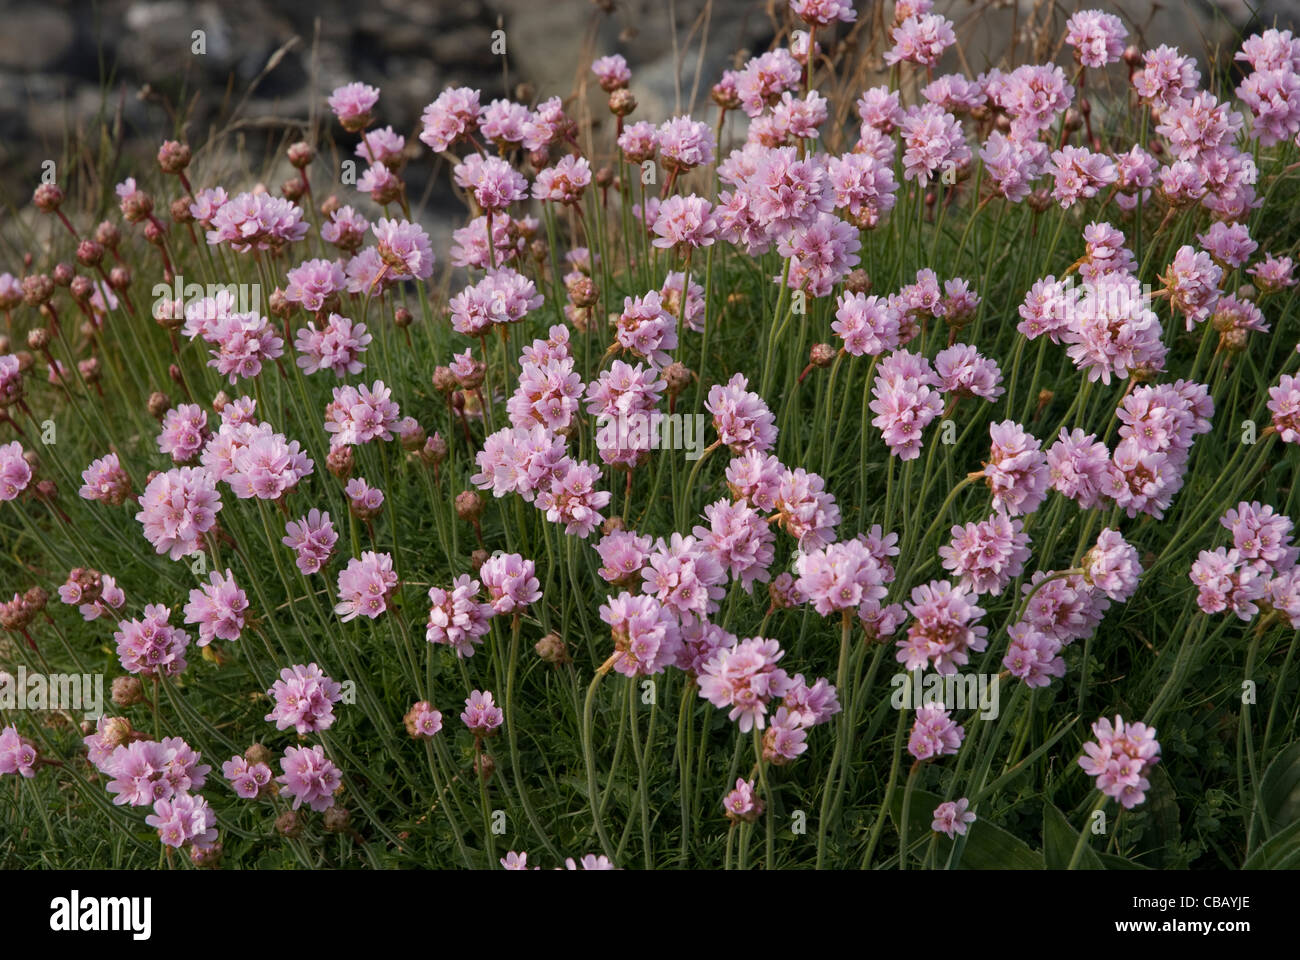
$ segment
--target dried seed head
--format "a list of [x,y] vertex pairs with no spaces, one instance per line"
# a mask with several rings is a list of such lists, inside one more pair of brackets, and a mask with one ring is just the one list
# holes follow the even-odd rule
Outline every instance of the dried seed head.
[[147,408],[151,416],[161,421],[163,417],[171,407],[171,402],[168,396],[162,392],[154,391],[149,397],[147,403]]
[[819,343],[813,345],[810,351],[810,363],[815,366],[822,368],[829,367],[832,363],[836,354],[836,349],[831,344],[825,343]]
[[302,820],[296,811],[288,810],[277,817],[274,823],[275,829],[279,834],[288,838],[295,838],[301,835],[303,828]]
[[541,660],[558,666],[570,661],[567,645],[561,636],[554,631],[543,636],[535,645],[535,651]]

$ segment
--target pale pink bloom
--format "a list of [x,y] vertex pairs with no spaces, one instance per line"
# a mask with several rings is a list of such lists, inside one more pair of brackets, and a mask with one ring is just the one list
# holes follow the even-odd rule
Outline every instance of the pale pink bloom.
[[930,828],[937,833],[942,832],[952,839],[958,836],[963,836],[967,833],[968,825],[976,821],[976,815],[968,810],[969,801],[964,797],[954,802],[950,801],[942,803],[933,811],[933,821]]

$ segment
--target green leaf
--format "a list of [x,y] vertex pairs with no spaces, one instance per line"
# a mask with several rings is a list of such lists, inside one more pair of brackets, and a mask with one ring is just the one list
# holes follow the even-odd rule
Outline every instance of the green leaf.
[[1140,871],[1151,870],[1152,868],[1114,854],[1100,852],[1096,854],[1105,870],[1135,870]]
[[[1043,870],[1044,864],[1042,856],[1012,834],[982,819],[977,819],[969,828],[963,842],[958,869],[1019,870]],[[917,846],[923,854],[929,836],[937,837],[937,864],[942,865],[948,862],[955,842],[932,831],[933,811],[943,801],[941,797],[915,788],[912,793],[908,827],[909,845],[915,857]],[[891,799],[890,814],[897,830],[901,821],[904,787],[898,786]]]
[[1256,799],[1254,838],[1261,841],[1276,834],[1300,820],[1300,740],[1287,747],[1272,761],[1261,779]]
[[[1043,809],[1043,857],[1046,869],[1067,870],[1079,838],[1079,832],[1072,827],[1064,814],[1051,803],[1045,801]],[[1076,868],[1084,870],[1101,870],[1105,868],[1097,853],[1086,843]]]
[[1243,870],[1275,870],[1300,868],[1300,819],[1288,826],[1261,845],[1250,855],[1242,866]]

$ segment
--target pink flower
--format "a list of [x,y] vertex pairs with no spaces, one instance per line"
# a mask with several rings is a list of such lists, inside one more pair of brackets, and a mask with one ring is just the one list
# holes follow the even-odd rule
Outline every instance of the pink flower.
[[328,298],[345,288],[346,282],[343,269],[337,262],[323,259],[312,259],[304,262],[287,272],[287,281],[284,292],[286,300],[301,304],[304,309],[313,313],[320,312]]
[[798,590],[811,601],[816,611],[824,617],[839,611],[855,610],[865,602],[883,599],[887,592],[884,572],[879,561],[862,540],[854,539],[830,544],[820,549],[799,553],[795,562]]
[[843,291],[837,300],[836,320],[831,324],[832,330],[844,340],[844,349],[852,356],[868,355],[876,357],[899,346],[899,318],[897,312],[887,300],[878,296]]
[[0,501],[13,500],[26,489],[32,477],[31,468],[24,458],[21,443],[16,440],[5,444],[0,444]]
[[1272,416],[1272,425],[1284,443],[1300,443],[1300,378],[1284,374],[1280,378],[1277,386],[1269,388],[1269,400],[1266,406]]
[[924,187],[932,178],[945,174],[951,174],[970,163],[971,155],[960,124],[953,115],[931,102],[909,107],[901,126],[902,131],[904,180],[915,180]]
[[404,719],[408,732],[412,737],[420,739],[430,739],[442,730],[442,713],[434,708],[426,701],[419,701],[413,705]]
[[1198,240],[1207,252],[1222,264],[1234,269],[1243,267],[1259,246],[1250,236],[1248,227],[1244,224],[1215,221],[1206,233],[1197,235]]
[[280,677],[266,693],[275,703],[273,710],[263,719],[275,723],[278,730],[295,729],[299,735],[327,730],[334,722],[333,704],[342,699],[341,686],[329,677],[314,663],[297,665],[280,670]]
[[1118,799],[1125,809],[1129,809],[1145,800],[1145,791],[1151,786],[1144,774],[1159,761],[1160,745],[1155,739],[1155,730],[1141,723],[1127,723],[1117,714],[1113,723],[1103,717],[1091,726],[1096,741],[1083,744],[1084,756],[1078,757],[1078,764],[1085,772],[1096,779],[1096,786],[1104,795]]
[[1023,522],[1018,518],[1013,519],[996,512],[984,521],[952,526],[952,542],[938,549],[944,568],[959,576],[961,584],[977,595],[987,593],[999,595],[1009,582],[1023,572],[1025,562],[1029,557],[1029,536],[1023,532]]
[[273,776],[271,768],[265,762],[250,763],[244,756],[236,755],[222,764],[222,774],[229,782],[236,795],[243,799],[256,799],[268,792]]
[[788,49],[778,48],[756,56],[748,61],[735,79],[735,91],[746,114],[750,117],[756,117],[768,106],[776,102],[784,91],[798,88],[802,82],[803,72],[800,64]]
[[342,785],[342,773],[326,756],[322,746],[315,745],[311,747],[288,746],[280,762],[283,774],[275,779],[282,785],[281,794],[293,800],[292,808],[296,810],[305,803],[314,811],[321,812],[335,805],[335,794]]
[[1281,289],[1295,285],[1296,281],[1293,275],[1294,264],[1290,257],[1276,258],[1270,253],[1265,255],[1264,260],[1250,268],[1247,272],[1255,278],[1255,282],[1261,291],[1267,293],[1275,292]]
[[545,168],[538,173],[533,186],[533,198],[543,201],[552,201],[564,204],[575,205],[579,203],[584,192],[591,182],[591,170],[587,159],[570,154],[563,157],[555,166]]
[[748,733],[754,728],[765,729],[767,705],[771,699],[783,697],[790,689],[793,683],[785,671],[776,665],[784,655],[777,641],[755,637],[742,640],[732,647],[719,649],[704,665],[698,681],[700,696],[720,708],[730,707],[729,719],[737,722],[740,733]]
[[692,250],[713,245],[719,228],[707,200],[696,195],[684,196],[675,195],[670,197],[661,204],[652,230],[657,235],[652,245],[660,248],[669,249]]
[[1295,566],[1300,549],[1292,544],[1293,524],[1290,518],[1277,513],[1272,506],[1255,502],[1242,502],[1227,511],[1220,519],[1220,524],[1231,532],[1234,545],[1243,559],[1264,573],[1283,573]]
[[371,112],[378,100],[380,93],[378,89],[359,82],[353,82],[334,89],[328,100],[328,104],[344,128],[352,132],[357,132],[368,126],[371,120]]
[[624,57],[620,53],[601,57],[593,61],[591,69],[602,89],[608,93],[627,86],[631,78],[631,72]]
[[179,737],[168,737],[161,741],[135,740],[117,745],[98,769],[113,780],[105,788],[114,796],[114,805],[149,806],[161,799],[169,800],[202,788],[212,767],[200,763],[202,756]]
[[609,503],[611,495],[609,491],[596,490],[595,485],[601,476],[600,468],[585,461],[574,461],[566,459],[566,469],[553,475],[548,486],[539,491],[536,500],[537,506],[545,512],[548,520],[554,523],[563,523],[566,534],[586,538],[604,520],[599,511]]
[[1119,17],[1097,10],[1081,10],[1070,17],[1066,24],[1065,43],[1074,48],[1076,59],[1086,67],[1101,68],[1120,59],[1128,32]]
[[227,569],[224,575],[214,570],[210,576],[210,582],[190,591],[189,602],[184,609],[185,623],[198,625],[199,635],[197,643],[201,647],[206,646],[214,639],[234,641],[239,639],[245,623],[245,612],[249,605],[245,592],[237,586],[231,571]]
[[941,675],[950,675],[969,662],[969,652],[982,652],[987,644],[987,627],[973,625],[986,611],[967,599],[970,592],[964,585],[953,586],[947,581],[932,581],[913,589],[910,601],[905,604],[907,610],[915,619],[905,638],[896,642],[898,649],[896,659],[910,671],[923,668],[928,662]]
[[1181,55],[1177,49],[1163,44],[1159,47],[1143,52],[1143,67],[1133,73],[1132,80],[1133,86],[1139,97],[1153,107],[1158,115],[1168,108],[1182,101],[1197,89],[1201,77],[1193,58]]
[[787,284],[791,289],[802,290],[815,297],[827,296],[859,261],[860,240],[859,231],[850,224],[828,213],[818,213],[811,222],[797,225],[778,241],[778,253],[791,261]]
[[828,26],[836,22],[853,23],[857,17],[851,0],[791,0],[790,7],[792,13],[811,26],[820,27]]
[[942,16],[931,14],[907,17],[890,30],[890,35],[893,45],[884,55],[885,63],[891,65],[905,61],[932,68],[937,65],[945,49],[956,42],[952,23]]
[[1223,274],[1222,268],[1212,260],[1209,254],[1199,251],[1188,245],[1183,245],[1176,253],[1161,279],[1169,294],[1171,306],[1182,312],[1185,317],[1187,330],[1193,330],[1196,324],[1204,321],[1212,311],[1219,297],[1219,284]]
[[739,583],[747,593],[752,592],[754,582],[766,582],[771,578],[768,570],[774,559],[774,535],[762,516],[744,500],[734,502],[723,498],[705,508],[704,515],[710,526],[696,526],[693,532],[706,554],[714,556],[725,568],[734,581]]
[[443,152],[460,139],[471,137],[477,128],[482,111],[479,91],[461,87],[448,87],[442,91],[434,101],[425,107],[421,117],[422,129],[418,138],[437,154]]
[[1064,676],[1065,669],[1064,660],[1058,655],[1064,643],[1059,638],[1041,631],[1029,622],[1021,621],[1008,628],[1009,644],[1007,653],[1002,662],[1003,666],[1014,676],[1024,681],[1030,689],[1050,685],[1051,678]]
[[713,163],[716,145],[713,133],[707,123],[693,120],[690,116],[676,116],[660,125],[658,132],[659,153],[661,161],[670,171],[683,172],[697,166]]
[[871,421],[880,431],[892,454],[905,461],[919,457],[923,430],[943,411],[943,402],[936,388],[937,381],[928,361],[905,350],[899,350],[882,360],[872,385],[873,398],[869,408],[878,415]]
[[451,646],[461,658],[472,657],[476,646],[488,632],[494,611],[493,607],[476,600],[481,584],[467,575],[460,575],[454,579],[450,590],[432,586],[427,594],[431,604],[426,629],[427,642]]
[[286,536],[280,541],[297,553],[296,564],[304,575],[318,572],[329,558],[338,536],[334,529],[328,513],[312,508],[306,516],[285,524]]
[[949,711],[943,709],[942,705],[918,707],[908,744],[908,752],[918,760],[928,760],[958,752],[965,734],[964,728],[952,721]]
[[177,676],[186,669],[185,652],[191,639],[185,631],[169,625],[170,609],[160,604],[150,604],[145,607],[144,618],[121,621],[113,637],[122,667],[129,673],[150,677],[163,676]]
[[960,396],[979,397],[992,403],[1005,392],[1001,384],[1002,379],[1000,370],[994,361],[980,355],[974,347],[968,344],[955,344],[940,351],[935,357],[934,365],[940,388],[944,392]]
[[474,690],[465,701],[465,709],[460,716],[461,720],[477,738],[489,737],[495,734],[503,722],[504,717],[501,709],[494,704],[492,692]]
[[623,133],[618,137],[617,143],[629,163],[638,165],[654,157],[658,149],[658,128],[653,124],[646,121],[640,121],[624,127]]
[[1076,501],[1082,509],[1091,509],[1098,504],[1110,470],[1110,453],[1105,444],[1098,442],[1094,434],[1085,434],[1077,428],[1068,434],[1063,427],[1059,438],[1047,451],[1048,472],[1052,487],[1065,496]]
[[326,222],[322,223],[320,231],[322,240],[338,247],[344,251],[353,253],[360,249],[370,228],[370,223],[349,205],[340,208],[332,213]]
[[1267,578],[1258,567],[1244,560],[1238,550],[1220,547],[1213,551],[1202,550],[1190,570],[1189,577],[1198,588],[1197,604],[1207,615],[1231,610],[1240,620],[1247,621],[1258,613],[1256,602],[1268,593]]
[[942,832],[952,839],[956,836],[963,836],[967,833],[968,825],[976,821],[976,815],[968,810],[969,801],[964,797],[954,802],[950,801],[942,803],[933,811],[933,821],[930,828],[937,833]]
[[777,433],[775,418],[760,395],[747,389],[748,381],[744,374],[736,372],[725,385],[715,385],[710,388],[705,407],[713,418],[713,424],[718,433],[719,440],[737,454],[753,449],[762,452],[770,450],[775,444]]
[[392,557],[388,554],[365,551],[360,558],[351,558],[345,569],[339,573],[337,589],[339,600],[334,610],[345,623],[360,614],[374,620],[387,609],[387,602],[397,584],[397,575],[392,568]]
[[391,390],[381,381],[376,381],[369,387],[363,385],[357,388],[350,386],[336,387],[333,391],[333,401],[326,407],[325,428],[331,435],[330,448],[367,443],[374,439],[391,440],[400,415],[398,405],[391,400]]
[[216,843],[218,834],[215,825],[215,815],[203,797],[182,793],[170,799],[158,799],[153,806],[154,813],[144,818],[147,824],[157,829],[160,839],[167,847],[178,848],[189,845],[198,850],[208,849]]
[[520,554],[501,554],[485,560],[479,571],[494,613],[511,613],[520,611],[539,600],[542,596],[533,561],[524,559]]
[[1036,140],[1024,140],[1007,136],[995,129],[980,150],[980,156],[997,189],[1006,199],[1017,203],[1023,201],[1033,190],[1032,183],[1047,171],[1049,150],[1046,144]]
[[724,810],[727,816],[733,823],[740,822],[754,823],[765,809],[762,802],[754,793],[754,781],[738,778],[734,789],[727,794],[723,801]]
[[377,251],[392,280],[428,279],[431,275],[435,259],[428,234],[417,224],[407,221],[382,218],[371,227],[376,239]]
[[210,246],[226,242],[234,251],[245,252],[252,250],[278,250],[305,237],[310,225],[302,220],[302,209],[288,200],[265,193],[241,193],[219,206],[211,220],[211,227],[205,235]]
[[798,541],[801,550],[816,550],[836,540],[835,529],[840,521],[840,512],[833,495],[825,492],[825,481],[819,475],[798,468],[783,471],[773,496],[773,508],[777,513],[779,526]]
[[207,415],[197,404],[181,404],[167,411],[163,419],[157,442],[160,452],[171,455],[173,461],[179,464],[193,460],[206,439]]
[[116,506],[125,502],[131,495],[131,481],[121,466],[117,453],[110,453],[93,461],[82,473],[83,485],[78,492],[81,497],[88,500],[97,501]]
[[991,445],[990,456],[983,472],[993,493],[994,506],[1009,512],[1012,516],[1031,513],[1039,507],[1045,498],[1049,479],[1047,457],[1041,452],[1041,443],[1014,421],[1008,420],[990,426]]
[[296,363],[308,375],[323,369],[329,369],[340,379],[349,374],[356,374],[366,366],[359,358],[366,350],[372,339],[364,323],[353,321],[336,313],[332,313],[319,331],[314,320],[298,330],[294,345],[299,354]]
[[1117,602],[1124,602],[1136,591],[1142,570],[1136,548],[1127,543],[1119,532],[1108,527],[1100,533],[1095,545],[1084,557],[1081,564],[1085,581]]
[[676,663],[682,648],[677,621],[671,608],[649,594],[639,596],[624,592],[609,598],[599,608],[601,620],[609,625],[615,648],[613,668],[627,677],[653,675]]
[[9,725],[0,730],[0,775],[15,774],[29,779],[34,777],[38,755],[33,742],[20,736],[15,726]]
[[268,320],[255,312],[245,313],[232,313],[209,324],[204,336],[216,348],[211,350],[208,365],[216,370],[233,384],[239,377],[254,378],[260,374],[264,360],[275,360],[283,354],[283,341]]
[[652,537],[639,535],[633,530],[615,530],[605,536],[594,546],[603,564],[596,572],[604,581],[620,586],[629,586],[640,580],[640,575],[653,544]]
[[1102,188],[1115,182],[1118,174],[1115,164],[1103,154],[1097,154],[1085,149],[1068,145],[1052,153],[1048,170],[1054,178],[1055,184],[1052,195],[1065,209],[1082,199],[1090,199],[1096,196]]
[[166,553],[173,560],[200,552],[202,535],[215,526],[217,513],[222,507],[213,475],[203,468],[182,467],[158,474],[146,487],[140,500],[141,510],[134,518],[142,524],[145,537],[152,543],[159,554]]

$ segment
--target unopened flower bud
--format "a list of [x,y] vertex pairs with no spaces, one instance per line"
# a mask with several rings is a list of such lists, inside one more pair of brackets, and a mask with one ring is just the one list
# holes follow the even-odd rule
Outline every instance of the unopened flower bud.
[[141,703],[144,699],[143,684],[138,676],[121,676],[114,678],[111,687],[111,699],[114,705],[120,708],[126,708]]
[[621,88],[611,92],[609,99],[609,109],[614,116],[625,117],[634,112],[637,106],[637,102],[631,91],[626,88]]
[[194,867],[202,869],[217,869],[220,865],[224,852],[223,845],[219,842],[215,842],[205,847],[190,845],[190,860]]
[[674,397],[680,394],[690,383],[692,379],[692,373],[681,361],[675,361],[664,368],[662,376],[665,382],[668,395]]
[[1135,67],[1141,64],[1143,59],[1142,52],[1138,46],[1132,44],[1125,47],[1122,56],[1123,61],[1130,67]]
[[24,593],[23,597],[26,604],[35,612],[40,612],[44,610],[48,602],[49,596],[48,592],[39,586],[32,586]]
[[412,323],[414,318],[410,310],[404,307],[398,307],[394,313],[394,324],[400,329],[409,327]]
[[598,299],[598,291],[592,279],[584,275],[575,279],[568,289],[570,298],[576,307],[590,307],[595,305]]
[[154,391],[149,397],[147,403],[147,408],[150,415],[161,421],[166,412],[171,409],[171,402],[168,396],[162,392]]
[[351,446],[341,446],[330,450],[326,456],[326,467],[332,475],[341,480],[346,480],[351,476],[354,465],[354,458]]
[[291,165],[300,170],[306,167],[313,161],[315,154],[314,148],[308,143],[304,141],[298,141],[288,147],[286,153]]
[[181,224],[187,224],[193,222],[194,218],[190,208],[191,203],[193,202],[191,197],[187,196],[172,201],[170,205],[170,216],[174,223]]
[[476,521],[481,514],[483,507],[483,500],[476,491],[466,490],[457,495],[455,499],[455,509],[459,518],[467,522]]
[[38,351],[43,351],[48,349],[51,341],[51,336],[47,328],[41,327],[37,327],[28,331],[27,338],[27,344],[30,349]]
[[52,273],[52,278],[57,287],[67,288],[75,276],[74,268],[69,264],[65,262],[59,262],[55,267]]
[[109,275],[109,283],[110,287],[116,290],[123,290],[130,286],[132,275],[129,268],[122,265],[114,266]]
[[444,365],[436,366],[432,376],[432,384],[435,390],[442,393],[450,393],[456,389],[457,382],[449,367]]
[[476,573],[480,571],[483,565],[490,557],[486,550],[480,548],[472,551],[470,556],[471,566],[472,570]]
[[161,144],[157,156],[158,163],[163,172],[169,174],[179,174],[185,170],[191,161],[191,151],[188,145],[175,141],[166,141]]
[[819,343],[813,345],[810,351],[810,363],[814,366],[821,368],[829,367],[832,363],[836,354],[836,349],[831,344],[825,343]]
[[23,300],[27,305],[36,307],[48,302],[51,298],[55,290],[54,281],[46,274],[33,274],[22,278]]
[[283,197],[291,201],[296,202],[305,194],[305,185],[302,180],[296,177],[293,177],[286,180],[281,184],[280,191]]
[[47,213],[54,213],[64,201],[64,195],[62,189],[55,184],[47,183],[41,183],[35,190],[33,196],[33,204],[40,210]]
[[115,249],[120,242],[120,232],[116,226],[109,221],[103,221],[97,227],[94,234],[94,240],[104,248]]

